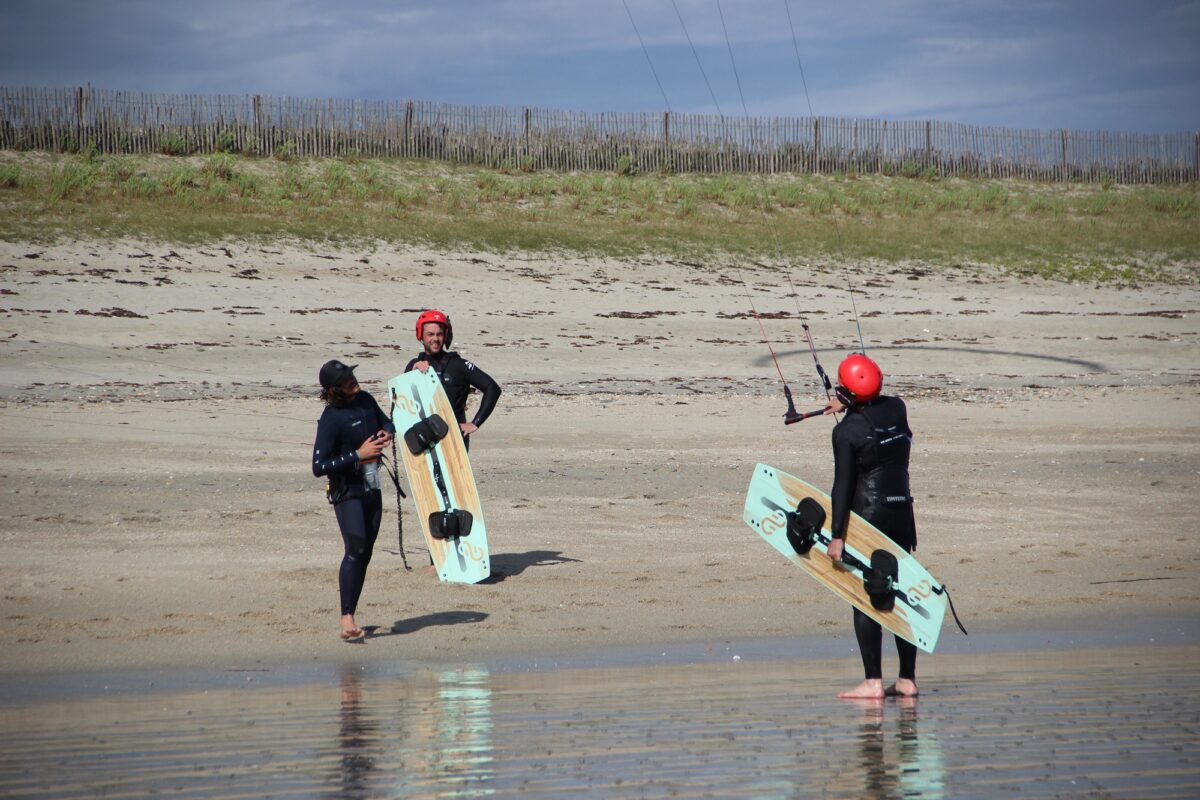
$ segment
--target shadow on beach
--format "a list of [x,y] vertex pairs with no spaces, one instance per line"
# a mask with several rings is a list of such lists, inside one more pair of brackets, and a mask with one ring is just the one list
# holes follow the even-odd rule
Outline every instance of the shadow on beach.
[[582,563],[582,560],[564,556],[560,551],[536,550],[523,553],[494,554],[491,559],[492,575],[480,583],[489,584],[499,583],[510,577],[519,575],[530,567],[551,566],[567,563]]
[[381,631],[381,626],[363,626],[369,634],[368,638],[381,638],[386,636],[410,634],[429,627],[454,625],[466,623],[477,623],[489,618],[487,613],[476,611],[457,610],[438,612],[395,621],[389,630]]

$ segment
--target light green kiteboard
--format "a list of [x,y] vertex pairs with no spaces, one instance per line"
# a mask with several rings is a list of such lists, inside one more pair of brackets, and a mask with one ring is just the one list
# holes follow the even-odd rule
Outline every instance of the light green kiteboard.
[[[486,526],[478,493],[464,443],[452,407],[436,373],[431,369],[423,373],[416,369],[390,379],[388,386],[393,422],[403,443],[398,443],[423,533],[440,580],[449,582],[478,583],[491,575]],[[441,420],[440,426],[428,422],[435,417]]]
[[[948,602],[945,586],[935,580],[913,556],[857,514],[850,514],[842,563],[835,566],[826,553],[832,535],[826,524],[831,516],[831,497],[802,480],[764,464],[756,465],[746,498],[743,520],[778,552],[802,568],[844,600],[880,623],[885,628],[931,654],[937,642]],[[881,579],[872,582],[874,591],[869,593],[863,578],[872,576],[878,566]]]

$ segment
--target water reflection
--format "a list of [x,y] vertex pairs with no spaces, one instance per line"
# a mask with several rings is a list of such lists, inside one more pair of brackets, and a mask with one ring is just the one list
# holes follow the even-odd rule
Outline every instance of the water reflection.
[[492,748],[492,701],[489,674],[484,668],[470,668],[461,670],[442,672],[437,675],[438,684],[431,713],[425,717],[433,729],[422,745],[428,749],[428,761],[424,776],[427,782],[436,784],[440,797],[491,795],[492,787],[494,754]]
[[376,771],[380,748],[379,722],[372,718],[362,702],[362,673],[356,669],[346,669],[341,676],[338,748],[340,756],[339,770],[335,781],[340,787],[338,791],[326,796],[342,798],[357,798],[371,796],[371,774]]
[[[919,730],[918,699],[901,697],[894,701],[876,700],[854,701],[862,713],[858,736],[858,759],[864,786],[858,796],[879,800],[917,797],[938,799],[945,797],[945,771],[940,744],[930,722],[926,722],[926,730]],[[888,730],[894,726],[895,737],[888,737]],[[888,723],[889,716],[895,716],[895,723]]]
[[[493,794],[492,697],[489,672],[479,667],[422,674],[405,680],[366,679],[360,667],[349,667],[341,674],[337,742],[337,766],[323,793],[326,797],[359,798],[387,795],[405,797],[435,797],[484,796]],[[371,701],[364,701],[364,690],[370,693]]]
[[47,698],[34,695],[0,709],[0,797],[48,798],[99,796],[417,798],[490,796],[687,797],[989,797],[1002,792],[1041,796],[1200,797],[1200,770],[1194,757],[1200,693],[1199,646],[1173,651],[1089,652],[1064,666],[1061,653],[1029,656],[940,680],[931,696],[852,705],[796,686],[817,673],[811,662],[775,662],[516,673],[475,667],[445,670],[353,667],[320,681],[243,686]]

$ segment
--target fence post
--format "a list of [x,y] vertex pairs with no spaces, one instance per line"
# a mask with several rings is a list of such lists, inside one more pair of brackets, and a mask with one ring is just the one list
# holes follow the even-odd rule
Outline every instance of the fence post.
[[932,121],[926,121],[925,131],[926,137],[926,141],[924,163],[925,168],[932,166]]
[[888,122],[885,118],[882,125],[882,134],[880,138],[880,144],[878,150],[878,156],[875,171],[881,174],[884,170],[884,155],[887,150]]
[[412,101],[408,101],[406,105],[403,133],[404,138],[403,147],[403,154],[406,156],[412,156],[412,146],[411,142],[413,117],[414,113],[414,106]]
[[74,143],[77,151],[82,151],[83,145],[81,141],[83,133],[84,97],[84,89],[77,86],[75,94],[75,128]]
[[1194,156],[1195,178],[1196,180],[1200,180],[1200,132],[1195,133],[1195,152]]
[[258,154],[264,156],[268,155],[267,149],[264,145],[263,136],[263,129],[261,115],[261,95],[254,95],[252,98],[252,107],[254,118],[254,126],[255,148]]
[[821,145],[821,141],[820,118],[814,118],[814,167],[813,171],[820,174],[821,166],[820,161]]
[[659,167],[666,167],[673,172],[673,159],[671,158],[670,139],[670,111],[664,111],[663,116],[663,142],[664,140],[663,161]]
[[1061,130],[1061,172],[1060,179],[1066,179],[1068,172],[1068,132],[1065,128]]
[[530,149],[531,110],[527,107],[523,110],[524,125],[523,137],[524,145],[524,157],[529,158],[531,154]]

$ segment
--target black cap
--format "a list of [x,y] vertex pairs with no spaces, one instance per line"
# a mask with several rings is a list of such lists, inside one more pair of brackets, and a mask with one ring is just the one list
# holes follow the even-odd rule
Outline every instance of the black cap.
[[348,365],[338,360],[329,360],[321,368],[319,372],[319,381],[322,387],[326,389],[341,385],[347,378],[352,377],[353,370],[356,369],[357,365]]

